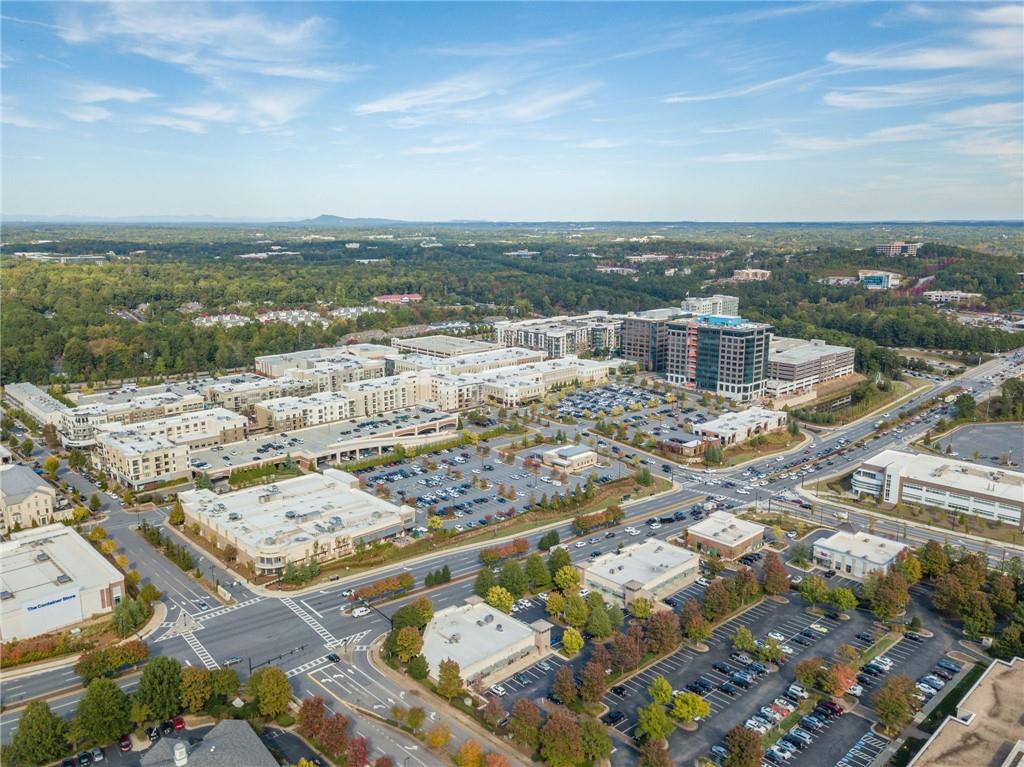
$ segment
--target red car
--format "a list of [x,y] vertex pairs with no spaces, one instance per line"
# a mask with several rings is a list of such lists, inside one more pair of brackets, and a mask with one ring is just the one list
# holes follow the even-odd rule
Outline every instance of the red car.
[[133,747],[132,741],[130,735],[124,735],[119,738],[118,744],[121,752],[130,752]]
[[177,716],[172,719],[172,723],[175,731],[179,731],[184,730],[186,726],[185,721],[182,716]]

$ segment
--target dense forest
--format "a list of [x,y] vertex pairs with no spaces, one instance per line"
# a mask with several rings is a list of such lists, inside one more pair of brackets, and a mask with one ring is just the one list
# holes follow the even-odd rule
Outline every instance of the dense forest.
[[[734,241],[713,243],[663,234],[654,238],[611,231],[412,230],[406,229],[355,233],[263,228],[8,227],[0,268],[2,290],[0,372],[3,381],[94,380],[246,367],[255,355],[328,344],[355,330],[396,327],[456,318],[474,321],[493,315],[519,317],[601,309],[623,312],[670,305],[686,296],[723,291],[739,296],[742,315],[774,324],[779,334],[822,338],[856,347],[859,369],[891,373],[901,365],[898,355],[880,346],[934,348],[979,353],[1024,345],[1024,335],[966,326],[924,304],[913,291],[869,292],[858,286],[822,284],[824,276],[855,275],[858,268],[888,269],[905,275],[910,285],[929,277],[931,286],[983,293],[991,310],[1024,308],[1024,293],[1016,273],[1024,271],[1024,257],[976,252],[954,245],[925,245],[917,258],[881,258],[869,250],[819,242],[799,253],[734,232]],[[424,302],[334,323],[325,328],[254,323],[236,328],[197,328],[177,307],[196,301],[210,314],[228,311],[251,315],[268,308],[327,308],[369,304],[375,294],[421,292]],[[7,255],[21,250],[70,254],[114,253],[106,262],[81,264],[37,262]],[[666,253],[672,260],[641,264],[635,277],[598,272],[596,265],[624,265],[627,255]],[[722,285],[714,282],[747,265],[772,269],[771,282]],[[242,254],[271,251],[273,245],[296,255],[271,255],[265,259],[238,259]],[[113,312],[149,306],[136,320]],[[360,242],[359,250],[344,247],[350,241]],[[514,255],[525,248],[536,256]]]

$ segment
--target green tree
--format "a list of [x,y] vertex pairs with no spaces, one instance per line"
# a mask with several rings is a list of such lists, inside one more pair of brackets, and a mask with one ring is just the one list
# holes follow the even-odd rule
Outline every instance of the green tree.
[[418,680],[422,680],[427,678],[429,674],[429,665],[425,657],[421,654],[412,657],[407,665],[407,671],[411,677]]
[[736,631],[732,640],[732,645],[734,650],[748,652],[756,652],[758,648],[755,640],[750,630],[745,626],[740,626]]
[[638,597],[631,602],[629,606],[630,612],[639,620],[644,620],[649,619],[653,611],[653,605],[649,599],[642,597]]
[[60,462],[58,458],[51,455],[46,458],[43,462],[43,470],[49,475],[51,479],[55,478],[60,466]]
[[211,672],[211,687],[213,696],[223,701],[228,701],[236,697],[240,688],[240,682],[237,674],[234,669],[228,668],[223,669],[216,669]]
[[576,655],[583,648],[584,641],[580,633],[577,629],[570,627],[565,630],[562,641],[565,652],[571,657]]
[[67,723],[51,711],[48,702],[38,700],[29,703],[24,711],[12,736],[10,747],[6,750],[5,757],[13,763],[21,763],[27,765],[46,765],[59,759],[66,754],[69,749]]
[[176,498],[173,506],[168,518],[169,524],[176,526],[181,526],[186,521],[180,499]]
[[728,753],[723,762],[723,767],[760,767],[763,758],[764,750],[762,735],[738,725],[726,733],[724,740],[724,745]]
[[403,663],[408,663],[414,656],[418,656],[422,648],[423,644],[422,638],[418,629],[412,626],[407,626],[398,630],[395,645],[395,651],[399,659]]
[[915,686],[910,678],[901,675],[888,678],[872,699],[872,706],[877,714],[881,723],[891,732],[896,732],[909,722],[916,710]]
[[565,593],[569,593],[579,589],[580,579],[580,573],[575,567],[568,565],[559,569],[554,576],[554,583]]
[[676,729],[674,724],[667,714],[664,705],[653,703],[639,709],[637,713],[638,722],[635,732],[636,737],[639,741],[652,740],[660,740],[668,737]]
[[596,606],[591,609],[586,624],[586,629],[588,633],[595,637],[602,639],[611,635],[612,631],[612,626],[607,612],[602,606]]
[[102,678],[91,681],[78,705],[73,728],[82,745],[87,748],[96,745],[104,745],[113,741],[131,729],[129,698],[113,680]]
[[572,567],[571,558],[568,552],[562,548],[554,548],[549,555],[547,563],[549,571],[553,578],[558,571],[567,566]]
[[581,742],[584,758],[592,764],[609,759],[612,753],[613,745],[604,725],[595,719],[587,717],[580,722]]
[[938,541],[930,540],[918,551],[918,558],[920,562],[923,575],[933,579],[946,574],[949,568],[949,561],[944,548]]
[[275,717],[287,711],[292,695],[292,691],[286,675],[280,668],[271,666],[262,668],[253,673],[248,682],[248,690],[254,694],[260,712],[263,716]]
[[579,628],[584,626],[589,616],[589,608],[585,600],[578,594],[573,594],[568,597],[564,611],[564,616],[567,623],[575,628]]
[[535,552],[530,554],[527,558],[525,566],[525,573],[532,591],[537,592],[546,588],[551,584],[551,576],[543,559],[539,553]]
[[649,696],[652,702],[661,705],[667,705],[672,701],[673,691],[672,686],[664,676],[658,674],[651,682],[648,688]]
[[474,593],[482,598],[486,597],[491,588],[497,585],[497,580],[489,568],[486,567],[478,571],[474,584]]
[[529,586],[529,582],[527,577],[519,563],[515,560],[508,560],[502,566],[498,579],[498,583],[516,598],[521,598]]
[[974,397],[968,393],[962,393],[954,402],[954,406],[955,416],[957,420],[973,420],[976,416],[977,403]]
[[196,712],[202,710],[213,694],[213,690],[210,670],[203,667],[190,667],[182,668],[181,677],[181,701],[186,710]]
[[550,594],[546,606],[546,611],[549,616],[559,616],[564,611],[566,604],[565,600],[561,593],[556,591]]
[[675,697],[671,712],[672,717],[683,722],[690,722],[708,717],[711,712],[710,706],[704,698],[689,691],[684,691]]
[[91,512],[95,513],[99,511],[102,506],[102,502],[98,494],[95,493],[91,495],[89,502],[89,508]]
[[965,634],[972,639],[979,639],[984,636],[991,636],[996,624],[996,616],[990,604],[988,595],[980,591],[975,591],[968,596],[961,609],[960,618],[964,625]]
[[436,688],[438,694],[450,701],[454,697],[462,691],[464,685],[459,664],[455,661],[451,659],[446,659],[439,664],[438,676],[438,680]]
[[828,588],[824,579],[818,576],[811,575],[804,579],[799,588],[801,596],[809,603],[813,606],[823,603],[827,599],[828,593]]
[[177,660],[163,655],[152,660],[144,667],[135,696],[138,701],[147,706],[152,716],[159,719],[167,719],[177,714],[181,709],[181,665]]
[[510,613],[512,607],[515,601],[515,597],[506,589],[501,586],[494,586],[488,592],[485,599],[488,604],[498,610],[505,613]]
[[836,587],[828,591],[827,602],[840,612],[848,612],[856,608],[858,603],[857,597],[850,589],[843,587]]

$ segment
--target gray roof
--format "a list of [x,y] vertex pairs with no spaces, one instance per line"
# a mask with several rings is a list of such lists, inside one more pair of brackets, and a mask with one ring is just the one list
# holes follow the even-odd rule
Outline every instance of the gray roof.
[[140,767],[174,767],[174,747],[176,743],[185,743],[188,748],[188,767],[278,767],[277,762],[247,722],[240,720],[225,720],[218,723],[196,746],[188,746],[187,742],[174,738],[162,738],[141,756]]
[[16,505],[40,489],[45,490],[52,487],[32,470],[23,465],[18,464],[5,467],[0,471],[0,494],[5,505]]

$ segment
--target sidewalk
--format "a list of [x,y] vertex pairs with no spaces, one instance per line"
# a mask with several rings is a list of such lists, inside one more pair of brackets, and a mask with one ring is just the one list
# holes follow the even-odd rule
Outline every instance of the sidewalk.
[[[63,656],[59,658],[27,664],[3,671],[3,677],[7,681],[74,665],[77,663],[83,653]],[[118,642],[120,644],[138,639],[144,640],[156,632],[166,620],[167,614],[167,606],[161,601],[156,603],[153,614],[147,623],[139,632]]]
[[[518,767],[531,767],[532,763],[515,749],[510,748],[508,743],[459,710],[445,703],[440,697],[429,699],[436,702],[429,703],[443,712],[479,738],[481,744],[506,756],[512,764]],[[370,645],[367,655],[371,667],[389,680],[395,689],[405,691],[412,698],[427,699],[429,693],[413,680],[391,668],[378,660],[377,653],[384,640],[386,635],[382,635]]]

